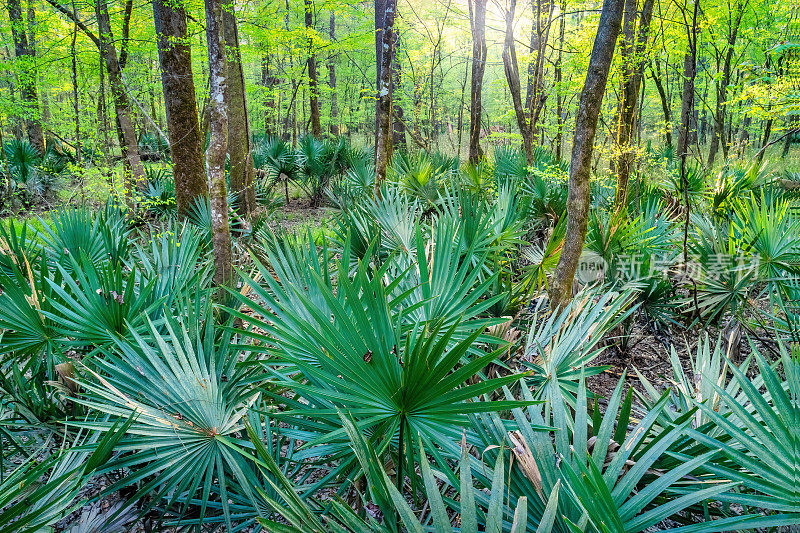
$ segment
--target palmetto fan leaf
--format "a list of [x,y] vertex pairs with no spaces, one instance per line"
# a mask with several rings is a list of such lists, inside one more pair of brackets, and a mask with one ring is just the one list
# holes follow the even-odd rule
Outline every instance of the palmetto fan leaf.
[[[483,352],[461,364],[483,329],[479,328],[458,342],[454,337],[461,321],[456,320],[445,329],[441,321],[407,323],[404,318],[424,303],[406,301],[410,291],[389,297],[399,280],[385,288],[382,273],[370,278],[363,263],[352,278],[340,275],[335,289],[314,271],[314,292],[324,303],[312,299],[305,288],[266,280],[277,291],[295,292],[292,298],[274,297],[265,291],[260,292],[274,313],[269,322],[259,321],[257,325],[266,329],[280,359],[271,365],[278,383],[293,388],[303,399],[305,406],[298,406],[280,415],[292,424],[307,429],[314,429],[323,421],[328,424],[338,424],[338,409],[348,411],[356,420],[359,430],[373,432],[384,440],[396,437],[401,426],[406,425],[409,435],[421,434],[426,442],[458,438],[458,428],[467,423],[466,413],[504,409],[517,406],[519,402],[471,402],[474,398],[519,378],[512,376],[468,384],[468,380],[495,358],[497,354]],[[343,437],[341,431],[326,431],[307,445],[325,444]],[[289,364],[283,371],[277,365]]]
[[537,397],[552,399],[555,394],[560,395],[562,390],[575,394],[580,375],[595,375],[605,368],[588,366],[605,348],[597,346],[604,336],[633,312],[634,292],[630,290],[620,293],[607,292],[603,295],[599,291],[585,290],[574,298],[565,309],[548,315],[538,326],[531,328],[526,341],[526,365],[533,370],[532,382],[537,386]]
[[[755,345],[750,343],[764,386],[750,379],[743,370],[729,362],[729,368],[738,387],[733,392],[715,383],[710,383],[724,408],[718,409],[708,401],[696,405],[712,423],[689,433],[703,447],[721,451],[724,457],[712,464],[706,465],[706,469],[717,476],[739,483],[748,490],[743,492],[720,494],[717,499],[734,502],[749,507],[771,510],[779,514],[766,517],[758,511],[748,518],[758,523],[747,527],[800,524],[800,428],[800,366],[796,351],[791,352],[781,344],[779,360],[783,375],[763,356]],[[728,520],[743,520],[740,516]]]
[[[85,406],[114,418],[135,415],[136,419],[116,449],[122,453],[106,465],[102,472],[125,468],[131,472],[108,488],[110,492],[132,484],[138,488],[131,502],[151,492],[157,496],[149,505],[156,505],[161,498],[169,504],[199,501],[199,516],[205,515],[209,500],[218,500],[227,519],[229,514],[226,479],[232,475],[242,478],[241,457],[230,448],[243,430],[248,406],[257,396],[248,380],[253,366],[244,366],[241,352],[230,343],[230,333],[220,331],[211,322],[209,308],[204,315],[185,320],[167,317],[163,323],[167,333],[161,334],[151,322],[146,338],[134,333],[132,342],[120,340],[114,350],[108,350],[103,359],[96,359],[96,371],[86,370],[94,378],[83,380],[81,384],[90,394],[78,400]],[[111,423],[100,421],[85,425],[107,431]]]

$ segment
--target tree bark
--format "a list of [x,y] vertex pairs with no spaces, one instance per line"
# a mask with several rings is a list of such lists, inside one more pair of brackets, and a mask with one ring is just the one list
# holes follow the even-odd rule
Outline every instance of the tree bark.
[[[378,92],[381,84],[381,75],[383,48],[383,27],[385,16],[386,5],[388,0],[375,0],[374,5],[375,42],[376,56],[376,92]],[[380,104],[376,100],[376,113],[375,130],[378,131],[380,127],[378,120],[381,113],[378,108]],[[377,142],[375,154],[377,159]]]
[[256,209],[254,185],[254,169],[252,157],[249,117],[246,99],[244,78],[239,41],[238,26],[236,19],[233,0],[222,0],[222,26],[223,36],[227,50],[227,71],[225,95],[227,111],[227,148],[230,159],[230,188],[236,195],[236,205],[239,215],[247,219]]
[[524,151],[527,162],[530,166],[533,162],[533,144],[532,133],[527,121],[521,95],[521,86],[517,58],[514,41],[514,21],[516,5],[516,0],[511,0],[509,9],[505,12],[505,38],[502,56],[504,68],[504,72],[512,98],[518,128],[522,137]]
[[[626,205],[629,179],[634,159],[634,151],[631,143],[633,132],[636,127],[636,110],[643,79],[644,58],[649,37],[649,27],[653,12],[654,0],[645,0],[638,23],[639,27],[634,46],[634,33],[636,25],[636,0],[626,0],[625,19],[623,26],[624,36],[621,49],[623,57],[623,76],[616,122],[616,144],[617,156],[612,159],[612,168],[617,172],[617,185],[615,199],[615,209],[619,210]],[[632,3],[632,10],[628,9]]]
[[[329,56],[328,68],[329,74],[329,84],[331,91],[331,100],[330,123],[329,130],[332,136],[338,136],[340,131],[339,126],[339,116],[336,75],[335,62],[335,56],[332,52]],[[336,41],[335,32],[335,13],[331,12],[330,17],[329,36],[332,43]]]
[[174,167],[173,171],[177,209],[180,218],[187,215],[191,206],[198,199],[208,199],[208,187],[203,158],[203,140],[201,136],[191,61],[191,53],[185,9],[182,4],[166,0],[152,0],[157,43],[171,154]]
[[484,155],[480,145],[481,119],[482,113],[482,88],[486,62],[487,51],[485,33],[485,24],[487,0],[468,0],[473,44],[472,55],[471,84],[470,124],[469,143],[469,162],[474,165],[478,164]]
[[313,136],[320,137],[322,132],[318,96],[318,81],[316,55],[314,51],[314,46],[312,34],[314,30],[314,5],[313,0],[304,0],[305,14],[305,24],[308,35],[308,57],[307,64],[309,83],[309,99],[311,130]]
[[402,81],[402,69],[401,64],[397,57],[397,41],[393,53],[392,93],[393,98],[392,109],[392,139],[393,149],[398,148],[404,149],[406,145],[406,140],[404,120],[404,111],[402,106],[397,97]]
[[37,149],[43,155],[46,148],[42,125],[40,121],[36,74],[36,57],[34,45],[28,38],[25,21],[23,20],[20,0],[8,0],[8,10],[14,44],[17,63],[17,73],[20,84],[20,91],[25,108],[24,119],[26,132],[31,145]]
[[566,0],[562,0],[559,21],[559,46],[555,70],[556,95],[557,101],[556,105],[557,123],[557,129],[555,141],[555,155],[557,160],[560,160],[562,156],[563,132],[564,114],[563,105],[564,101],[562,84],[563,80],[562,63],[562,56],[564,43],[566,12]]
[[[672,135],[671,112],[669,100],[662,82],[660,71],[660,64],[655,60],[651,65],[650,72],[658,93],[659,95],[665,122],[665,141],[667,146],[672,146],[673,142]],[[656,68],[653,68],[653,63],[655,64]]]
[[228,128],[227,105],[225,97],[227,82],[225,44],[223,32],[223,0],[205,0],[206,30],[208,49],[210,96],[209,103],[210,125],[210,139],[206,154],[206,168],[210,191],[210,205],[212,224],[212,241],[215,268],[214,280],[221,288],[217,295],[220,299],[224,294],[222,287],[230,285],[233,278],[231,235],[228,214],[227,192],[225,176],[225,163],[228,139]]
[[552,309],[560,308],[572,298],[572,286],[586,235],[590,202],[590,190],[589,186],[592,154],[598,118],[621,25],[624,7],[624,0],[604,0],[584,86],[582,90],[576,115],[575,131],[572,150],[567,205],[567,225],[564,243],[550,289],[550,304]]
[[146,187],[146,179],[138,148],[138,140],[135,132],[134,119],[129,106],[128,97],[122,77],[122,67],[127,54],[122,54],[118,61],[106,0],[98,0],[96,7],[98,24],[100,49],[103,56],[109,80],[117,118],[118,130],[122,152],[127,164],[127,184],[131,190],[136,189],[140,190]]
[[391,151],[391,115],[392,93],[392,71],[391,64],[395,42],[394,28],[397,0],[386,0],[385,7],[385,14],[382,29],[383,44],[381,58],[381,75],[378,93],[378,110],[376,120],[379,126],[376,133],[376,165],[375,196],[380,196],[380,187],[386,176],[386,170]]
[[[76,46],[78,29],[77,24],[73,24],[73,29],[70,49],[72,58],[71,65],[71,77],[73,93],[73,109],[75,117],[75,146],[76,162],[80,167],[82,164],[82,154],[81,147],[82,143],[80,125],[80,108],[78,82],[78,76]],[[77,19],[77,12],[75,0],[72,0],[72,9]]]

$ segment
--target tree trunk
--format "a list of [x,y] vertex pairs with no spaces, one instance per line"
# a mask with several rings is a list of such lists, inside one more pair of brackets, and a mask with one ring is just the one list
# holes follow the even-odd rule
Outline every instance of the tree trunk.
[[722,143],[723,155],[727,156],[728,149],[725,137],[725,122],[727,107],[727,88],[730,82],[731,74],[731,65],[735,50],[735,46],[741,21],[746,7],[747,1],[743,4],[741,0],[737,4],[738,9],[735,15],[730,13],[731,19],[727,47],[721,79],[717,82],[716,89],[716,111],[714,114],[714,132],[709,150],[708,162],[708,166],[712,167],[721,142]]
[[[73,109],[75,117],[75,145],[76,163],[82,167],[82,161],[80,119],[80,104],[79,99],[78,76],[76,47],[78,30],[77,23],[74,22],[70,49],[72,58],[71,67],[71,77],[73,93]],[[77,12],[75,0],[72,0],[72,9],[77,18]]]
[[[531,43],[531,52],[536,54],[534,60],[529,63],[528,77],[529,76],[525,107],[529,115],[529,129],[532,145],[536,138],[538,121],[548,96],[544,88],[544,73],[545,55],[555,4],[550,0],[536,0],[534,20]],[[542,19],[544,11],[548,13],[546,19]]]
[[102,134],[103,150],[107,165],[110,158],[111,145],[109,135],[109,125],[106,101],[105,69],[102,51],[100,51],[99,72],[99,91],[97,111],[98,127]]
[[657,60],[652,63],[657,67],[654,70],[651,63],[650,73],[656,87],[659,95],[665,122],[665,142],[667,146],[673,146],[673,141],[672,136],[671,111],[668,97],[661,79],[660,64]]
[[562,63],[562,55],[564,44],[566,12],[566,0],[562,0],[559,19],[559,45],[555,70],[556,99],[557,129],[555,141],[555,156],[557,160],[561,159],[562,153],[564,113],[563,107],[564,101],[562,84],[563,80]]
[[236,205],[239,215],[247,219],[256,210],[254,183],[254,171],[251,148],[251,139],[243,70],[239,43],[238,26],[236,19],[233,0],[222,0],[222,26],[223,36],[227,50],[227,72],[225,96],[226,100],[227,132],[228,137],[227,148],[230,159],[230,188],[236,195]]
[[[376,92],[378,92],[381,84],[381,73],[383,50],[383,26],[385,18],[385,11],[388,0],[375,0],[374,5],[375,44],[376,54]],[[376,110],[375,131],[377,132],[380,128],[379,120],[380,114],[379,107],[380,103],[376,100]],[[377,160],[377,141],[375,147],[375,154]]]
[[[329,56],[328,68],[329,74],[329,84],[331,91],[331,100],[330,123],[329,130],[332,136],[339,136],[339,126],[338,117],[339,113],[336,86],[335,56],[332,52]],[[331,11],[330,18],[330,31],[329,36],[332,43],[336,41],[335,32],[335,13]]]
[[122,68],[126,54],[122,54],[118,61],[106,0],[98,0],[96,7],[99,33],[100,48],[103,55],[108,76],[115,108],[122,153],[127,163],[127,172],[126,181],[131,191],[134,189],[141,190],[147,185],[143,167],[140,157],[134,119],[130,109],[127,94],[122,77]]
[[528,125],[522,101],[520,79],[517,58],[514,41],[514,21],[516,5],[516,0],[511,0],[509,9],[505,12],[505,38],[502,56],[504,68],[504,72],[512,98],[518,128],[522,137],[523,148],[528,165],[533,164],[533,145],[532,132]]
[[313,0],[304,0],[305,12],[305,24],[308,35],[308,59],[307,64],[309,84],[309,98],[311,129],[312,135],[316,137],[320,137],[322,132],[318,96],[318,84],[317,65],[312,34],[314,30],[314,5]]
[[37,149],[43,155],[46,147],[42,126],[40,121],[36,74],[36,58],[34,44],[28,38],[25,21],[23,20],[20,0],[8,0],[8,10],[14,44],[17,63],[17,73],[20,84],[20,91],[25,108],[24,117],[26,132],[31,145]]
[[391,62],[393,55],[395,37],[394,32],[394,23],[396,12],[397,0],[386,0],[384,21],[382,26],[383,50],[381,57],[381,76],[378,94],[378,110],[376,121],[379,126],[376,133],[376,169],[375,192],[376,197],[380,195],[380,187],[386,176],[386,170],[391,151],[391,127],[392,73]]
[[639,27],[634,47],[634,38],[636,23],[636,0],[627,0],[623,28],[624,36],[621,49],[623,57],[623,76],[616,122],[616,144],[617,156],[612,159],[612,168],[617,174],[617,185],[615,199],[615,209],[620,210],[626,205],[629,179],[634,161],[634,150],[631,143],[633,132],[636,127],[636,109],[643,78],[644,58],[649,37],[649,27],[653,12],[654,0],[645,0],[638,23]]
[[590,172],[593,147],[598,118],[621,25],[624,7],[624,0],[604,0],[587,72],[585,83],[582,90],[576,115],[576,120],[570,167],[569,188],[567,202],[567,225],[564,243],[550,290],[550,304],[552,309],[560,308],[572,298],[572,285],[583,247],[586,234],[590,204]]
[[486,62],[487,49],[485,35],[485,24],[487,0],[468,0],[473,44],[472,55],[471,88],[470,123],[469,146],[469,162],[475,166],[484,156],[480,144],[481,121],[482,111],[482,88]]
[[398,148],[404,149],[406,145],[406,140],[404,120],[404,111],[397,97],[400,93],[399,89],[402,82],[402,69],[401,64],[397,57],[397,43],[395,43],[395,48],[393,52],[393,66],[392,89],[393,102],[392,105],[392,139],[393,149]]
[[167,0],[153,0],[154,22],[157,38],[161,76],[166,112],[171,155],[174,166],[173,170],[178,217],[186,216],[191,206],[198,199],[208,199],[208,187],[203,158],[203,140],[201,136],[191,62],[191,52],[187,28],[186,11],[180,2],[176,4]]
[[230,285],[233,278],[231,237],[228,214],[227,192],[225,176],[225,163],[228,139],[228,130],[227,105],[225,97],[227,80],[227,65],[223,32],[223,0],[205,0],[206,30],[208,49],[210,97],[209,101],[210,127],[210,139],[206,154],[206,168],[210,190],[210,205],[212,225],[212,241],[215,267],[214,280],[221,288],[217,295],[221,299],[224,295],[222,287]]

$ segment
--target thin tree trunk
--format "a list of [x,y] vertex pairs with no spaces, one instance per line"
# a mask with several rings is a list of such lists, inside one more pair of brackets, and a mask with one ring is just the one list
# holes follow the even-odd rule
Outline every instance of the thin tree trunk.
[[381,57],[381,76],[378,94],[378,112],[376,121],[379,125],[376,135],[376,167],[375,195],[380,196],[380,187],[386,176],[386,171],[391,151],[391,129],[392,79],[392,59],[395,42],[394,28],[397,0],[386,0],[384,21],[382,26],[383,50]]
[[200,199],[208,199],[208,187],[203,158],[203,140],[201,136],[191,62],[191,52],[188,33],[186,12],[182,4],[163,0],[152,0],[154,19],[157,37],[162,86],[164,96],[171,155],[174,166],[173,170],[178,217],[186,216],[193,203]]
[[34,44],[28,38],[25,21],[23,20],[20,0],[8,0],[8,10],[15,50],[18,77],[20,84],[20,91],[25,107],[24,120],[29,142],[43,155],[46,147],[42,126],[40,120],[36,76],[36,58]]
[[[332,52],[329,56],[328,68],[329,74],[329,84],[331,91],[331,100],[330,123],[329,130],[332,136],[338,136],[340,132],[339,125],[339,115],[336,77],[335,60],[335,56]],[[335,32],[335,13],[331,11],[330,18],[330,29],[329,36],[332,43],[336,41]]]
[[[618,108],[616,141],[618,156],[612,159],[612,166],[617,174],[617,186],[615,200],[615,207],[618,211],[626,205],[629,179],[634,161],[634,150],[631,143],[636,124],[636,109],[643,80],[644,57],[649,37],[649,27],[653,12],[654,0],[645,0],[638,23],[639,27],[634,47],[634,31],[636,24],[636,0],[627,0],[626,5],[626,19],[624,23],[624,36],[622,48],[624,69],[620,100]],[[628,4],[633,3],[633,13],[629,13]]]
[[[546,48],[555,7],[555,3],[550,0],[536,0],[536,12],[534,17],[536,33],[535,43],[532,41],[536,48],[531,50],[536,54],[532,63],[533,69],[529,64],[529,78],[528,93],[526,97],[526,108],[530,117],[529,124],[530,135],[532,144],[536,140],[538,120],[545,105],[548,95],[544,88],[544,69]],[[541,20],[545,10],[547,14],[546,21]],[[534,78],[531,84],[531,74]]]
[[566,0],[562,0],[559,19],[559,46],[555,71],[556,97],[557,101],[556,105],[557,123],[557,129],[555,141],[555,155],[557,160],[560,160],[562,155],[564,112],[563,107],[564,101],[562,84],[563,80],[562,63],[562,56],[564,44],[566,12]]
[[103,151],[107,164],[110,158],[111,145],[109,137],[109,125],[106,100],[105,68],[102,51],[100,51],[99,58],[99,91],[97,111],[98,124],[98,128],[102,130]]
[[458,116],[458,127],[457,140],[458,143],[457,156],[460,161],[461,156],[463,127],[464,110],[466,85],[469,74],[469,69],[470,63],[465,61],[466,67],[465,75],[462,81],[461,90],[461,95]]
[[731,23],[729,27],[729,33],[726,54],[723,66],[723,70],[721,78],[717,83],[716,88],[717,95],[716,100],[716,111],[714,114],[714,132],[709,149],[708,166],[712,167],[721,142],[722,143],[723,155],[727,157],[728,148],[725,137],[725,122],[727,107],[727,88],[730,82],[731,74],[731,67],[740,24],[747,5],[747,0],[744,1],[744,5],[741,0],[738,3],[736,14],[731,14]]
[[122,78],[122,67],[127,54],[122,54],[118,61],[106,0],[98,0],[96,7],[99,33],[99,40],[107,71],[116,113],[121,149],[127,163],[127,171],[126,182],[130,189],[143,189],[146,185],[146,179],[138,148],[138,140],[135,132],[134,119],[129,106],[128,97]]
[[[673,144],[672,134],[671,113],[669,99],[662,82],[660,70],[660,63],[656,60],[651,64],[650,72],[658,93],[659,95],[665,122],[665,127],[664,131],[665,135],[665,141],[667,146],[672,146]],[[652,66],[653,63],[656,67],[654,70]]]
[[[376,54],[376,92],[378,92],[381,84],[381,74],[383,50],[383,26],[385,18],[385,13],[387,2],[392,0],[375,0],[374,5],[375,44]],[[379,106],[380,102],[376,100],[376,108],[375,131],[377,132],[380,128],[379,120],[380,114]],[[377,159],[377,139],[375,149],[376,161]]]
[[505,38],[502,56],[504,68],[504,72],[512,98],[518,128],[522,137],[524,151],[526,160],[529,165],[533,163],[533,144],[532,133],[527,122],[521,95],[521,86],[517,58],[514,41],[514,21],[516,5],[516,0],[511,0],[509,9],[505,12]]
[[256,208],[254,185],[254,170],[251,147],[251,137],[243,71],[239,41],[238,26],[236,19],[233,0],[222,0],[222,27],[225,44],[227,48],[227,71],[225,96],[227,111],[227,148],[230,159],[230,188],[236,195],[236,206],[240,215],[245,218],[249,218]]
[[593,148],[598,118],[621,25],[624,7],[624,0],[604,0],[584,85],[581,94],[577,112],[570,168],[569,188],[567,202],[567,225],[564,243],[550,290],[550,304],[552,309],[562,308],[571,298],[574,278],[582,251],[586,234],[590,204],[590,190],[589,183]]
[[475,166],[484,156],[480,144],[480,140],[482,109],[482,88],[486,62],[487,51],[485,33],[485,24],[487,0],[468,0],[473,44],[471,82],[470,128],[469,141],[469,162]]
[[222,287],[230,285],[233,279],[231,235],[228,214],[227,192],[225,176],[225,162],[227,150],[228,132],[227,106],[225,97],[227,80],[226,70],[225,43],[223,32],[223,0],[205,0],[206,32],[208,47],[210,98],[209,103],[210,125],[210,139],[206,154],[206,168],[210,190],[210,205],[212,224],[212,241],[215,267],[214,280],[221,288],[217,295],[221,299],[224,295]]
[[399,148],[404,149],[406,145],[405,125],[403,120],[404,116],[404,111],[398,97],[402,80],[402,69],[401,64],[397,56],[397,41],[393,53],[392,94],[393,98],[392,109],[392,149]]
[[[82,163],[81,138],[80,123],[80,109],[78,83],[76,45],[77,40],[78,26],[74,22],[70,49],[72,57],[71,69],[73,96],[73,109],[75,117],[75,146],[76,162],[80,167]],[[77,13],[75,0],[72,0],[72,9],[77,18]]]
[[314,5],[313,0],[304,0],[305,12],[305,24],[308,35],[308,57],[307,64],[309,84],[309,100],[311,127],[312,136],[320,137],[322,132],[318,96],[318,84],[317,65],[312,34],[314,27]]

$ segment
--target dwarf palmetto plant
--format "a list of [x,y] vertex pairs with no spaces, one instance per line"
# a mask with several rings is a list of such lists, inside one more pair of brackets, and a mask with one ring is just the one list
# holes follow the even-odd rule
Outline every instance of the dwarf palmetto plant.
[[758,274],[761,279],[775,282],[789,275],[800,273],[800,222],[789,211],[789,201],[780,199],[775,203],[769,202],[763,191],[759,199],[754,195],[737,204],[733,209],[736,229],[741,233],[741,238],[750,245],[749,251],[758,262]]
[[741,321],[743,313],[753,306],[753,297],[758,289],[757,283],[759,271],[753,260],[751,243],[736,231],[735,223],[723,223],[716,220],[698,216],[694,218],[696,233],[691,237],[689,245],[691,264],[686,268],[685,282],[693,294],[681,300],[684,311],[696,315],[695,320],[717,321],[727,313]]
[[4,149],[11,177],[18,188],[26,189],[29,193],[34,194],[38,193],[38,167],[41,162],[41,155],[35,147],[26,140],[18,139],[13,139],[5,144]]
[[[458,502],[443,497],[437,482],[437,475],[427,459],[425,447],[419,442],[420,471],[430,512],[424,517],[419,516],[392,482],[370,441],[360,433],[351,418],[340,415],[352,449],[367,480],[369,501],[376,505],[384,517],[381,522],[371,517],[365,519],[338,498],[330,502],[330,510],[323,521],[318,516],[322,503],[299,497],[300,488],[287,477],[254,431],[250,434],[257,453],[255,461],[263,476],[275,491],[277,498],[263,494],[270,512],[259,520],[262,526],[271,531],[307,533],[358,531],[380,533],[393,533],[400,530],[400,523],[408,532],[421,533],[428,530],[437,533],[455,532],[453,515],[457,512],[460,531],[501,533],[503,526],[509,526],[503,520],[506,515],[513,515],[512,531],[524,531],[528,518],[525,498],[520,499],[515,510],[506,510],[504,498],[504,455],[499,453],[493,469],[488,469],[488,476],[491,480],[490,493],[486,507],[476,504],[471,461],[467,446],[462,443],[462,452],[459,464],[459,479],[452,475],[458,484],[454,486],[460,497]],[[557,486],[550,497],[539,531],[549,531],[555,519],[558,496]],[[280,515],[289,525],[274,520],[272,515]]]
[[[255,316],[238,313],[239,318],[267,332],[275,358],[264,364],[273,372],[276,384],[295,390],[304,403],[278,415],[290,425],[313,431],[322,424],[339,424],[338,409],[352,414],[360,431],[374,435],[378,449],[403,450],[409,453],[398,462],[398,477],[403,470],[413,476],[413,448],[403,448],[419,433],[428,447],[441,440],[458,438],[459,429],[467,423],[466,413],[506,409],[515,406],[520,402],[470,402],[474,398],[519,378],[510,376],[468,384],[475,375],[497,357],[496,353],[481,353],[467,357],[484,328],[464,332],[463,341],[453,336],[459,331],[460,319],[446,326],[440,319],[429,322],[408,317],[425,303],[409,298],[414,290],[398,291],[403,275],[390,282],[383,281],[387,266],[370,275],[362,263],[353,276],[344,275],[348,269],[339,267],[336,288],[314,268],[309,275],[314,279],[313,298],[306,294],[310,288],[287,283],[262,268],[262,277],[268,289],[248,279],[254,295],[265,304],[240,296],[243,303],[255,311]],[[314,438],[305,438],[307,447],[319,447],[318,455],[347,455],[342,431],[327,431]],[[349,259],[343,256],[341,264],[349,265]]]
[[389,177],[391,181],[395,182],[402,192],[411,198],[418,200],[425,211],[435,208],[439,204],[444,188],[452,182],[457,175],[458,167],[457,160],[437,154],[432,154],[425,152],[417,152],[413,154],[399,153],[394,156],[389,172]]
[[290,201],[289,197],[288,186],[289,182],[299,179],[299,170],[297,158],[291,148],[285,141],[278,137],[272,137],[265,143],[259,143],[256,148],[253,155],[256,167],[265,171],[268,179],[274,182],[283,184],[286,204]]
[[109,426],[108,431],[101,439],[99,433],[79,433],[72,441],[69,450],[64,447],[41,462],[36,461],[38,453],[33,453],[0,482],[0,522],[11,531],[23,533],[33,533],[46,530],[71,512],[87,502],[84,498],[78,499],[80,490],[110,457],[116,445],[130,426],[130,420],[121,420]]
[[295,156],[299,179],[297,183],[303,188],[308,195],[312,206],[319,206],[324,196],[325,191],[333,174],[333,169],[329,157],[330,153],[326,148],[325,142],[310,135],[305,135],[299,139]]
[[716,215],[724,217],[732,214],[739,200],[767,183],[769,176],[765,164],[757,161],[745,166],[727,162],[718,174],[711,192],[711,209]]
[[[730,397],[736,398],[741,402],[746,401],[738,381],[732,379],[730,353],[725,353],[726,344],[721,336],[713,344],[708,335],[704,335],[699,341],[691,357],[680,357],[673,346],[670,351],[670,361],[672,368],[672,386],[670,393],[668,408],[663,411],[659,423],[666,425],[673,423],[682,415],[694,411],[692,427],[699,428],[708,425],[711,420],[704,411],[694,409],[697,404],[709,405],[715,412],[725,415],[729,412],[721,395],[717,392],[716,387],[722,387]],[[663,394],[652,382],[636,370],[637,376],[645,392],[634,391],[648,410],[660,400]],[[743,363],[738,366],[739,370],[746,373],[752,362],[752,356],[748,356]],[[763,385],[763,380],[756,378],[755,382],[757,386]],[[706,433],[720,434],[720,430],[716,429]],[[688,368],[684,368],[686,359],[689,363]]]
[[73,260],[72,272],[58,264],[62,283],[47,279],[58,299],[52,305],[52,310],[44,314],[56,324],[56,330],[63,339],[65,344],[80,349],[88,349],[113,345],[119,338],[129,337],[133,331],[144,327],[146,318],[161,301],[152,297],[155,280],[141,285],[135,267],[126,273],[122,266],[110,262],[93,265],[84,254],[80,262]]
[[164,334],[149,322],[146,335],[133,334],[133,340],[120,340],[115,347],[93,362],[96,370],[84,369],[93,378],[80,381],[88,394],[76,400],[94,411],[111,417],[109,421],[100,419],[83,423],[93,429],[108,431],[117,419],[135,416],[135,420],[117,446],[118,455],[101,469],[101,473],[122,469],[129,470],[129,474],[107,488],[110,493],[125,487],[135,487],[130,502],[147,497],[146,509],[162,503],[168,507],[177,504],[181,515],[195,501],[199,518],[205,516],[209,501],[217,501],[222,509],[227,527],[231,527],[226,480],[232,476],[242,479],[242,457],[232,449],[239,441],[248,407],[258,396],[250,381],[255,367],[247,362],[251,356],[231,342],[231,332],[213,324],[210,305],[203,305],[197,310],[190,309],[188,318],[165,317],[162,323]]
[[9,273],[0,273],[0,327],[3,331],[0,353],[21,366],[24,372],[30,371],[36,376],[39,372],[39,368],[43,363],[49,379],[55,379],[54,366],[64,361],[62,340],[58,330],[55,305],[60,302],[60,298],[54,288],[62,281],[60,272],[51,273],[47,266],[48,262],[44,256],[36,264],[27,262],[22,265],[13,265]]
[[12,221],[8,223],[0,223],[0,273],[11,275],[18,271],[25,271],[29,267],[35,267],[38,263],[41,251],[36,241],[37,235],[36,230],[30,229],[26,221],[19,226]]
[[418,219],[421,209],[418,201],[405,195],[396,187],[383,187],[381,197],[368,200],[365,206],[366,211],[378,225],[381,231],[380,248],[381,257],[388,257],[399,256],[405,262],[412,260],[415,252],[415,233],[419,223]]
[[203,241],[200,231],[192,224],[171,224],[158,234],[151,238],[149,247],[136,245],[136,253],[140,277],[138,287],[152,287],[149,297],[152,303],[158,302],[159,307],[173,310],[175,299],[182,295],[196,295],[209,285],[211,273],[211,263],[205,260],[209,252],[208,243]]
[[[741,491],[718,494],[716,499],[741,505],[746,509],[743,514],[718,520],[719,529],[738,529],[800,524],[800,486],[797,466],[800,462],[800,366],[796,350],[779,343],[779,357],[773,363],[767,360],[755,344],[750,342],[760,377],[758,382],[750,379],[744,369],[728,362],[735,388],[712,382],[708,384],[717,396],[719,409],[711,402],[696,402],[696,406],[711,423],[688,433],[697,445],[688,447],[687,454],[697,454],[706,449],[719,450],[722,456],[704,466],[705,470],[717,477],[728,479],[742,486]],[[683,460],[686,454],[676,454],[676,459]]]
[[[732,483],[687,484],[692,488],[682,493],[686,478],[697,471],[713,457],[714,452],[705,452],[686,457],[681,464],[664,466],[670,448],[684,436],[692,415],[688,413],[666,428],[656,423],[667,405],[666,394],[639,419],[634,416],[631,391],[624,395],[624,374],[614,389],[602,416],[596,400],[591,410],[585,380],[579,379],[575,396],[557,393],[545,404],[524,409],[514,409],[514,424],[502,424],[493,414],[473,416],[473,428],[482,445],[505,441],[510,443],[516,467],[511,469],[506,489],[512,501],[526,496],[529,517],[543,516],[545,507],[555,486],[560,485],[557,517],[551,531],[568,532],[643,531],[732,487]],[[713,524],[696,525],[698,531],[717,531]],[[490,462],[498,451],[492,448],[483,455]],[[556,429],[553,434],[536,430],[549,425]],[[531,398],[527,387],[522,387],[523,398]],[[533,531],[537,524],[528,524],[528,531]],[[567,404],[574,401],[574,411]],[[484,483],[485,476],[477,476]]]
[[146,181],[145,189],[143,193],[142,207],[157,216],[174,216],[176,212],[175,187],[172,172],[168,167],[148,165],[144,167],[145,171]]
[[585,290],[579,294],[562,310],[547,315],[537,324],[537,316],[526,338],[525,365],[532,369],[531,383],[536,385],[535,397],[553,400],[553,395],[566,393],[575,394],[580,377],[596,375],[606,368],[587,366],[604,351],[605,346],[598,346],[608,332],[618,325],[634,311],[632,304],[635,294],[632,290],[617,293],[595,290]]

